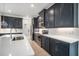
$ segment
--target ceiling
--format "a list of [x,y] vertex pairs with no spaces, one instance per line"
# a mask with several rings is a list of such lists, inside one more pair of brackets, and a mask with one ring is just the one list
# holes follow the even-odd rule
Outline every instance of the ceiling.
[[38,15],[38,14],[42,9],[46,8],[46,6],[50,5],[47,3],[32,3],[34,4],[30,3],[0,3],[0,13],[1,15],[6,14],[10,14],[24,17],[25,16],[34,16]]

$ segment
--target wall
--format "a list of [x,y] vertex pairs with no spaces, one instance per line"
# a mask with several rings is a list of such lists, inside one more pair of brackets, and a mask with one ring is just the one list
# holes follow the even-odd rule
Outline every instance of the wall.
[[49,33],[49,34],[54,35],[61,35],[71,37],[75,38],[79,38],[79,28],[50,28],[48,29]]
[[27,37],[30,42],[31,42],[32,36],[32,19],[29,17],[23,17],[23,34]]
[[42,30],[48,30],[48,34],[51,35],[60,35],[70,37],[74,38],[78,38],[79,40],[79,28],[45,28],[47,29],[35,29],[35,32],[37,32],[37,30],[41,33],[42,33]]
[[[0,33],[10,33],[11,28],[10,30],[10,28],[4,28],[6,29],[1,28],[1,15],[0,17]],[[23,30],[21,29],[12,29],[12,33],[22,33]]]

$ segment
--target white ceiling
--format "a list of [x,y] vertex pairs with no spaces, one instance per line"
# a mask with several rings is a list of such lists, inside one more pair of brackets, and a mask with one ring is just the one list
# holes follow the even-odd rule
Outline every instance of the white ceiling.
[[[47,3],[33,3],[34,5],[35,7],[32,8],[31,5],[32,3],[0,3],[0,14],[7,14],[11,14],[24,17],[25,16],[34,16],[38,15],[38,14],[42,9],[46,8],[46,6],[50,5]],[[10,13],[7,11],[9,10],[13,11]]]

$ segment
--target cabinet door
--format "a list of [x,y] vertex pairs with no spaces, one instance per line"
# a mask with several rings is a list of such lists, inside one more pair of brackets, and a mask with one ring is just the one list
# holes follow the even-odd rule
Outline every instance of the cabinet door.
[[67,4],[69,3],[59,3],[61,4],[56,4],[55,7],[55,27],[73,27],[74,25],[74,21],[73,18],[74,20],[73,12],[74,14],[74,9],[73,11],[74,7],[72,3]]
[[45,15],[46,9],[43,9],[39,14],[39,26],[40,28],[45,27],[45,23],[44,25],[45,19]]
[[55,55],[58,56],[69,56],[69,44],[65,42],[57,40],[55,40]]
[[38,34],[35,34],[34,32],[34,41],[37,42],[38,40]]
[[64,27],[74,27],[74,14],[73,16],[74,10],[74,6],[71,2],[70,4],[66,3],[67,4],[62,4],[61,7],[60,12],[61,16],[60,14],[62,22],[60,23],[62,23]]
[[49,28],[49,20],[47,11],[46,9],[45,21],[45,28]]
[[49,53],[53,56],[55,56],[55,40],[51,38],[49,38]]
[[48,37],[44,37],[46,38],[45,43],[45,49],[48,53],[49,51],[49,38]]
[[33,18],[34,22],[34,26],[33,24],[34,28],[38,28],[38,17],[35,17]]
[[39,16],[42,18],[39,20],[44,20],[45,10],[44,8],[39,14]]
[[45,46],[45,39],[43,35],[42,38],[42,43],[41,47],[44,48]]
[[44,48],[48,53],[49,51],[49,38],[44,36],[42,36],[42,48]]
[[[60,10],[61,4],[59,3],[57,4],[55,4],[55,27],[56,27],[60,26],[61,22],[60,19],[61,21],[60,16]],[[63,24],[62,23],[62,25],[63,25]]]
[[54,28],[55,27],[54,22],[54,4],[53,6],[49,8],[46,12],[45,19],[45,27],[48,28]]
[[51,38],[49,40],[49,53],[53,56],[68,56],[69,54],[69,43],[68,43],[61,41]]

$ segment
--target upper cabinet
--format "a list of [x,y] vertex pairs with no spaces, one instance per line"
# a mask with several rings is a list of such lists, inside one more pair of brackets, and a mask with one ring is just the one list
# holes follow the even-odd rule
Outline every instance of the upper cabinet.
[[58,4],[55,4],[55,27],[74,27],[74,4],[70,3],[62,3]]
[[39,24],[39,28],[55,28],[68,27],[78,27],[78,16],[77,18],[78,14],[78,4],[76,3],[56,3],[47,9],[43,9],[39,14],[38,22]]
[[34,17],[33,19],[34,25],[33,23],[34,28],[39,28],[38,25],[39,25],[38,22],[38,17]]
[[55,21],[54,19],[56,18],[54,18],[55,14],[55,9],[54,11],[55,6],[54,6],[50,7],[50,8],[46,10],[45,21],[45,26],[46,28],[50,28],[55,27],[55,23],[54,25]]
[[[78,21],[77,17],[75,20],[74,15],[76,15],[77,14],[77,10],[73,9],[77,7],[77,3],[74,7],[74,3],[57,3],[55,4],[49,8],[47,10],[45,20],[46,21],[45,24],[46,22],[45,27],[48,28],[53,28],[66,27],[73,27],[75,26],[73,25],[78,23],[73,23],[76,22],[77,19]],[[74,13],[75,13],[76,14],[74,14]]]
[[45,17],[46,9],[44,9],[40,12],[39,13],[39,17],[38,19],[39,23],[39,28],[44,28],[45,24]]

